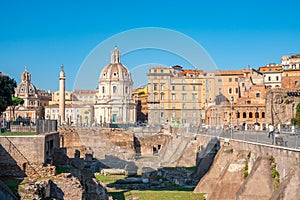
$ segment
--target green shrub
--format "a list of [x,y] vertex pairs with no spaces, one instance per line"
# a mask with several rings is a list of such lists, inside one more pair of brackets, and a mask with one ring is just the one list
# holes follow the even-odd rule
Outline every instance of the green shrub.
[[245,180],[248,176],[248,171],[245,171],[244,174],[244,178]]
[[250,159],[251,155],[251,150],[247,155],[248,161]]
[[272,155],[270,158],[271,159],[269,159],[271,164],[274,163],[275,163],[275,159]]
[[280,183],[280,175],[276,168],[275,158],[272,155],[269,160],[270,160],[270,164],[272,168],[272,170],[271,175],[274,181],[274,189],[275,191],[278,187]]
[[248,171],[248,162],[246,162],[245,167],[245,171]]

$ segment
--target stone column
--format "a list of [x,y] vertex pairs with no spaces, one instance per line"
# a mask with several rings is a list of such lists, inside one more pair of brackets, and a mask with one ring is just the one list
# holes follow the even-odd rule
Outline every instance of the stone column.
[[64,70],[64,66],[62,64],[59,78],[59,113],[61,117],[61,123],[65,123],[65,79],[66,79]]

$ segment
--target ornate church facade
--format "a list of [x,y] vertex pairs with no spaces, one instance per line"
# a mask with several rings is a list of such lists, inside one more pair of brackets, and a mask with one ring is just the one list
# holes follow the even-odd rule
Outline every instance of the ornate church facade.
[[131,123],[135,122],[136,118],[136,105],[133,98],[132,91],[133,82],[130,74],[128,70],[125,66],[121,64],[120,59],[120,53],[116,47],[111,54],[111,62],[101,71],[98,83],[98,90],[96,93],[95,114],[95,118],[96,122],[100,124],[107,123]]
[[15,88],[15,96],[23,99],[24,103],[15,107],[10,106],[7,109],[4,113],[4,115],[7,121],[13,120],[11,121],[13,121],[19,118],[29,119],[31,122],[35,123],[37,119],[45,117],[44,116],[44,106],[48,105],[49,100],[51,99],[51,95],[50,92],[42,91],[43,90],[38,90],[35,86],[31,81],[31,74],[25,69],[21,76],[21,81],[17,86],[17,88]]

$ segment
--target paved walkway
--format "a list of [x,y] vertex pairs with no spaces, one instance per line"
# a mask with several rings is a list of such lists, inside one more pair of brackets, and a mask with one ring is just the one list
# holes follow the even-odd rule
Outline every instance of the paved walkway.
[[[198,133],[200,134],[224,137],[242,140],[267,144],[273,144],[272,137],[268,138],[268,133],[264,131],[233,131],[232,133],[229,131],[211,130],[207,130],[209,131],[203,132],[199,131]],[[292,148],[300,149],[300,134],[292,134],[283,132],[280,135],[282,138],[287,147]],[[279,145],[277,146],[283,146],[281,145],[277,144]]]

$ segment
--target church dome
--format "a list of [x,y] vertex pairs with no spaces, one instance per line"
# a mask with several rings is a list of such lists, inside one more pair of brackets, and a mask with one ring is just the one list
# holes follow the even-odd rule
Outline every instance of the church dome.
[[132,81],[131,78],[130,74],[128,70],[124,65],[120,63],[120,53],[116,47],[112,52],[111,55],[111,62],[101,71],[100,76],[99,82],[102,81],[114,81],[112,80],[121,81]]
[[31,83],[31,76],[29,72],[25,69],[21,76],[21,83],[19,83],[16,89],[16,94],[22,96],[27,94],[28,95],[36,95],[37,93],[36,87]]

